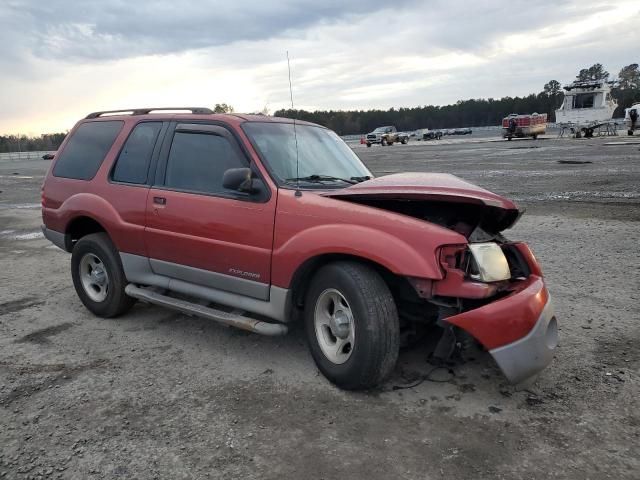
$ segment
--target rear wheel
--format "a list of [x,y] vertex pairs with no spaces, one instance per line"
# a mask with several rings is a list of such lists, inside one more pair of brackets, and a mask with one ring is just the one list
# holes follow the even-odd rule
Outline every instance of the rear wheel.
[[135,303],[135,299],[128,296],[124,292],[127,282],[117,251],[106,233],[95,233],[81,238],[74,247],[72,252],[71,263],[72,276],[75,289],[80,299],[87,309],[96,315],[102,317],[114,317],[125,313]]
[[396,363],[399,349],[399,326],[397,310],[392,296],[387,286],[378,273],[369,266],[353,262],[336,262],[323,267],[314,277],[306,296],[305,309],[306,332],[311,353],[320,371],[331,381],[342,388],[353,390],[373,388],[386,379],[392,371]]
[[408,138],[403,138],[401,141],[402,144],[407,144],[408,142]]

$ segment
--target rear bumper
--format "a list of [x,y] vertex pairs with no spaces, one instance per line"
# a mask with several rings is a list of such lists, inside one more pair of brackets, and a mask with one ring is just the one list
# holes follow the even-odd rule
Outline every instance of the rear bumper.
[[478,308],[447,318],[446,322],[462,329],[469,333],[487,348],[507,378],[513,383],[521,383],[534,377],[551,362],[558,340],[557,324],[552,304],[542,277],[532,274],[527,280],[523,281],[519,288],[508,296]]
[[55,245],[64,250],[68,252],[66,245],[66,238],[65,234],[56,231],[48,228],[44,225],[40,225],[44,236]]

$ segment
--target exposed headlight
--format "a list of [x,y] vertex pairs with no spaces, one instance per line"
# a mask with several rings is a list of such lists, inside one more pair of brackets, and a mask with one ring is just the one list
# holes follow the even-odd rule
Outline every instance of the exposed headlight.
[[499,245],[493,242],[475,243],[467,245],[473,258],[475,268],[469,271],[469,274],[472,279],[484,282],[493,282],[510,279],[511,275],[510,270],[506,257]]

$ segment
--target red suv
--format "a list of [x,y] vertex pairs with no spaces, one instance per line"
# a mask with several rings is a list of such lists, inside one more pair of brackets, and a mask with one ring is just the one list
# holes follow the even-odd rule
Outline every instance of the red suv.
[[346,144],[334,132],[315,124],[287,119],[235,114],[214,114],[207,108],[145,109],[92,113],[75,126],[57,153],[42,187],[43,234],[53,243],[71,253],[71,273],[78,296],[91,313],[108,318],[125,313],[139,299],[266,335],[286,334],[290,321],[303,320],[312,356],[325,376],[340,387],[351,389],[371,388],[384,380],[394,368],[401,340],[423,330],[440,337],[435,353],[446,357],[470,335],[487,348],[507,377],[515,383],[532,378],[550,362],[557,342],[557,324],[540,267],[525,243],[507,241],[500,233],[515,224],[521,213],[513,202],[447,174],[406,173],[375,178]]

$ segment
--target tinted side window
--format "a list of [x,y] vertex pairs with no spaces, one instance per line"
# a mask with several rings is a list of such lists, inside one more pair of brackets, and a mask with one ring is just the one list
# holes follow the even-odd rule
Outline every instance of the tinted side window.
[[165,181],[166,186],[184,190],[196,191],[206,193],[216,193],[231,192],[222,187],[222,176],[227,169],[234,168],[246,167],[247,163],[238,150],[227,138],[211,134],[176,132],[172,144],[167,163]]
[[137,125],[131,133],[118,157],[113,173],[112,177],[114,181],[138,184],[144,184],[147,180],[149,165],[156,141],[162,126],[162,122],[145,122]]
[[107,153],[113,144],[116,137],[122,128],[124,121],[100,121],[98,122],[89,122],[81,124],[69,140],[57,160],[53,170],[53,176],[87,180],[93,179]]

